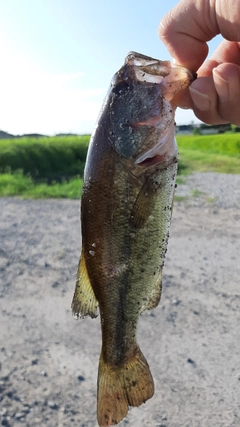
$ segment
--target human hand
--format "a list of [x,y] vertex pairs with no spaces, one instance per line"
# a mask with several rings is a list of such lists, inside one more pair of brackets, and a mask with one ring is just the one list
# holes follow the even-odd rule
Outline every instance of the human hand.
[[[192,108],[196,116],[205,123],[213,124],[230,123],[240,126],[240,29],[239,25],[240,13],[240,0],[217,0],[213,2],[209,0],[182,0],[160,21],[159,36],[177,63],[197,72],[199,78],[193,82],[189,88],[175,97],[175,103],[182,108]],[[220,44],[209,60],[205,61],[208,53],[207,42],[217,35],[221,34],[224,39]]]

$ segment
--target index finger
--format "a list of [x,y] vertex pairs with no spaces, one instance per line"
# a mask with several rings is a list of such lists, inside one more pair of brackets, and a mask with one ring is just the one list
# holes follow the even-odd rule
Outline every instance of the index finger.
[[159,28],[159,36],[168,49],[170,53],[179,64],[196,71],[204,61],[208,53],[208,47],[207,42],[218,34],[222,34],[227,40],[240,41],[238,18],[240,14],[240,1],[232,0],[219,0],[215,2],[208,0],[182,0],[161,20]]

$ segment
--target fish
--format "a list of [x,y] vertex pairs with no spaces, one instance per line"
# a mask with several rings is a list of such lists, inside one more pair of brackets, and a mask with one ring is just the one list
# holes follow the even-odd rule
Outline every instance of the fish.
[[135,52],[130,52],[127,56],[124,64],[113,77],[90,142],[85,166],[81,205],[82,250],[78,268],[76,285],[72,305],[72,312],[75,317],[97,317],[99,309],[102,335],[102,346],[98,369],[97,416],[99,426],[104,427],[117,424],[127,415],[130,406],[138,407],[154,395],[154,383],[148,363],[140,349],[136,339],[137,325],[141,312],[155,308],[159,304],[162,286],[162,272],[168,241],[178,160],[178,151],[175,139],[174,105],[171,103],[176,93],[188,87],[195,77],[193,73],[184,67],[155,59]]

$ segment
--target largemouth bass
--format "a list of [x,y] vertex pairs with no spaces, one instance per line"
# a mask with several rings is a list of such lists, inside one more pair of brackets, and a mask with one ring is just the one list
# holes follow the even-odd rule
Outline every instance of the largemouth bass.
[[90,142],[85,169],[81,206],[82,242],[82,251],[78,269],[77,282],[71,309],[76,317],[92,316],[96,317],[99,304],[102,333],[102,349],[99,362],[97,415],[99,425],[103,427],[118,423],[126,416],[129,406],[139,406],[154,394],[154,385],[148,364],[136,341],[136,330],[139,316],[144,310],[156,307],[160,301],[162,282],[162,271],[168,240],[177,167],[177,146],[175,140],[174,109],[170,102],[176,93],[189,85],[194,77],[190,71],[167,61],[161,61],[130,51],[122,68],[114,75],[95,130]]

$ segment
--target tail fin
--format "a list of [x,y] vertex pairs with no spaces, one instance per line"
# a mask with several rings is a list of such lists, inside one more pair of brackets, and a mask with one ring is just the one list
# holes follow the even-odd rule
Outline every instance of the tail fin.
[[133,357],[118,368],[105,364],[102,355],[100,357],[98,379],[98,407],[97,412],[99,427],[105,427],[119,423],[127,414],[128,410],[128,406],[139,406],[154,395],[154,385],[152,376],[148,364],[139,347],[137,347]]

